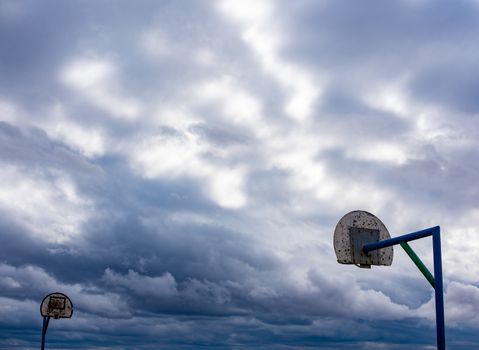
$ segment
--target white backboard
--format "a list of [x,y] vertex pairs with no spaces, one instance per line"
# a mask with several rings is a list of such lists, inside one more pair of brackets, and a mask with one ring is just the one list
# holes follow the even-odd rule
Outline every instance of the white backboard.
[[390,234],[384,224],[374,215],[365,211],[357,210],[348,213],[342,217],[335,228],[334,237],[334,248],[338,262],[344,264],[354,264],[361,267],[369,267],[372,265],[384,265],[388,266],[392,264],[393,256],[393,247],[388,247],[365,254],[361,248],[366,244],[390,238]]

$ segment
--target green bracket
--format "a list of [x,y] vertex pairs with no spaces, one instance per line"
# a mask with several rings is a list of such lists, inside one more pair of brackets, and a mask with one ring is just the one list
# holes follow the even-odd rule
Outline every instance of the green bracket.
[[415,264],[421,272],[431,285],[434,289],[435,287],[435,281],[433,276],[424,264],[407,242],[401,242],[400,244],[407,254]]

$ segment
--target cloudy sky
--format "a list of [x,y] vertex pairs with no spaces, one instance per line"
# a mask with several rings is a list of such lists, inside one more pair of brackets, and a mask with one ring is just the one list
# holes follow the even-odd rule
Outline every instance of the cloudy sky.
[[[66,1],[0,0],[0,349],[38,349],[41,325],[39,305],[45,294],[59,291],[70,295],[76,309],[72,319],[51,321],[46,344],[55,349],[433,349],[435,345],[434,291],[402,250],[396,248],[393,265],[369,270],[337,264],[332,241],[335,224],[346,212],[362,208],[380,217],[394,236],[439,224],[442,229],[447,340],[449,350],[478,348],[479,315],[479,186],[479,2],[471,0],[337,1],[316,0]],[[411,243],[417,253],[432,268],[431,239]]]

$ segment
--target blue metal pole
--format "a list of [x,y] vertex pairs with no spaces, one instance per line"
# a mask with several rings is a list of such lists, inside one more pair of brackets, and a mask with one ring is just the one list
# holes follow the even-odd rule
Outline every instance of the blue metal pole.
[[433,241],[433,251],[434,267],[435,289],[435,297],[436,319],[437,345],[438,350],[445,350],[445,324],[444,311],[443,288],[442,263],[441,254],[440,226],[438,226],[434,228],[432,237]]
[[435,230],[436,230],[440,227],[439,226],[433,227],[408,234],[392,238],[385,240],[364,245],[363,250],[365,253],[390,246],[413,240],[415,240],[429,236],[431,236]]

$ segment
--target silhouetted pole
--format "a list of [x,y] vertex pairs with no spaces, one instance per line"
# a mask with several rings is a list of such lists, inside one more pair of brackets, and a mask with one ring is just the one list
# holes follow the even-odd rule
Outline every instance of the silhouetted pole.
[[45,339],[46,333],[48,326],[50,318],[50,316],[47,316],[43,317],[42,335],[41,344],[41,350],[44,350],[45,348]]

